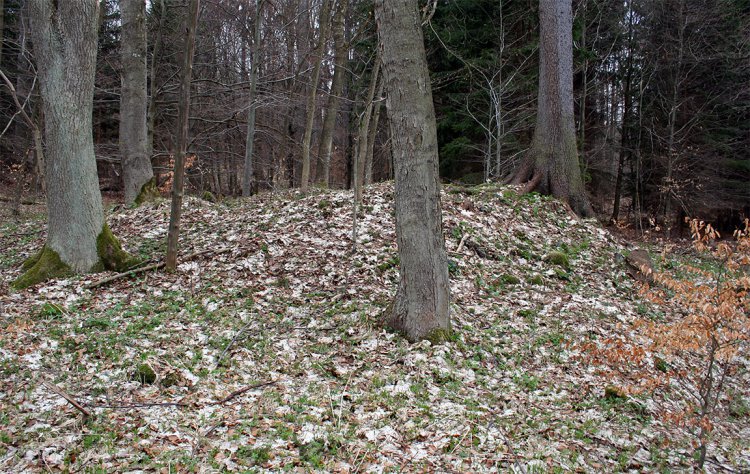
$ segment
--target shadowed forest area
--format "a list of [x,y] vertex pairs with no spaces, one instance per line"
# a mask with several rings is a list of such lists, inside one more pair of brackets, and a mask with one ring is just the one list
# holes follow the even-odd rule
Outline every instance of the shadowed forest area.
[[750,3],[746,0],[179,0],[0,0],[0,472],[744,472],[750,469],[750,122]]

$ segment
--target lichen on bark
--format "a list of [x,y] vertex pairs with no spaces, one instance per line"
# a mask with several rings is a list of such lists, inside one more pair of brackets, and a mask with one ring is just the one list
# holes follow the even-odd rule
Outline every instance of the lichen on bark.
[[72,274],[71,268],[61,260],[59,254],[46,245],[39,252],[25,261],[22,268],[26,271],[21,276],[12,283],[12,287],[18,290],[24,289],[48,279],[63,277]]

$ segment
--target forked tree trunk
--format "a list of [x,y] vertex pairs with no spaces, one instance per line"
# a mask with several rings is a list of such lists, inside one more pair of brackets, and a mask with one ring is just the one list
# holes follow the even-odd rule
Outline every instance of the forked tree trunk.
[[373,113],[373,102],[380,73],[381,58],[379,53],[375,59],[371,74],[370,83],[364,105],[365,106],[359,121],[355,159],[356,170],[353,174],[356,181],[354,184],[355,194],[355,201],[361,202],[365,180],[367,162],[368,146],[368,142],[370,127],[370,123]]
[[373,180],[374,150],[374,144],[378,129],[378,128],[382,106],[382,98],[384,86],[384,81],[381,81],[376,94],[376,99],[373,103],[373,114],[369,126],[370,127],[367,140],[367,151],[365,159],[365,171],[364,184],[367,185],[372,184]]
[[572,16],[571,0],[540,0],[539,6],[540,26],[540,64],[537,120],[532,145],[525,160],[508,182],[516,184],[526,183],[525,192],[537,191],[544,194],[550,194],[568,203],[579,216],[590,217],[594,214],[585,191],[580,169],[576,141],[573,101]]
[[120,4],[122,20],[121,53],[122,70],[121,74],[122,84],[120,111],[120,147],[125,197],[125,204],[138,204],[156,195],[156,191],[148,141],[147,117],[148,99],[147,93],[146,20],[146,0],[122,0]]
[[382,52],[383,73],[387,98],[386,102],[393,144],[395,175],[395,210],[397,239],[400,261],[400,280],[395,300],[386,317],[386,325],[402,332],[410,342],[425,339],[436,341],[445,339],[450,332],[448,266],[442,230],[437,145],[436,123],[417,0],[376,0],[375,7],[379,39]]
[[128,255],[123,252],[105,224],[94,153],[92,130],[92,117],[95,67],[97,50],[98,13],[99,5],[97,0],[59,2],[52,0],[38,0],[29,3],[32,32],[45,118],[45,133],[47,149],[46,171],[47,183],[48,231],[46,246],[38,255],[28,260],[24,266],[28,271],[13,284],[20,289],[43,280],[73,272],[85,272],[101,268],[116,269],[131,263]]
[[300,188],[303,192],[307,190],[309,185],[311,164],[310,152],[313,127],[315,115],[315,109],[320,71],[328,35],[328,30],[330,23],[330,5],[332,0],[323,0],[319,20],[319,40],[315,52],[314,62],[311,77],[310,89],[306,109],[306,120],[302,146],[302,168],[301,173]]
[[346,66],[348,49],[344,33],[345,23],[344,19],[348,8],[348,0],[339,0],[336,12],[333,19],[334,61],[334,72],[323,125],[321,135],[321,140],[319,146],[317,174],[317,181],[328,187],[330,179],[330,168],[333,139],[333,133],[337,118],[341,96],[343,92],[347,71]]

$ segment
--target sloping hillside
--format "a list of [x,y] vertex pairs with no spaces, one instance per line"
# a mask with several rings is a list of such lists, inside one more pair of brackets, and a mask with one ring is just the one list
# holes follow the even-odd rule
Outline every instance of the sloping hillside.
[[[398,264],[392,216],[392,188],[386,183],[368,189],[358,224],[358,242],[352,254],[351,193],[327,192],[299,198],[290,192],[216,204],[187,198],[181,244],[183,256],[206,250],[180,265],[176,273],[150,272],[87,289],[106,273],[50,282],[20,293],[7,290],[23,259],[44,243],[43,223],[39,218],[0,226],[0,306],[0,469],[7,472],[88,469],[98,472],[132,471],[313,470],[341,472],[484,472],[489,471],[548,472],[596,472],[682,470],[692,465],[689,434],[660,416],[668,393],[643,394],[632,398],[604,397],[604,387],[622,382],[603,377],[580,350],[581,342],[634,333],[631,323],[643,313],[671,317],[668,308],[655,308],[640,300],[620,260],[626,246],[593,221],[579,221],[558,203],[535,195],[519,196],[507,187],[447,188],[443,195],[445,232],[452,285],[454,340],[436,347],[427,342],[413,345],[378,327],[376,321],[394,293]],[[169,205],[164,202],[132,210],[114,210],[107,220],[128,250],[144,258],[161,259],[165,244]],[[750,469],[750,418],[740,413],[716,424],[708,470]],[[740,401],[750,397],[747,365],[730,388]],[[85,418],[63,395],[91,414]]]

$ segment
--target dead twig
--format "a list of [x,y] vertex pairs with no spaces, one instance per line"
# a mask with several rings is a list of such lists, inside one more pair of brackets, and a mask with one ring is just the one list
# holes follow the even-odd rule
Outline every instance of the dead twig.
[[460,254],[462,250],[469,235],[468,233],[464,233],[457,248],[456,253],[459,254]]
[[225,403],[231,400],[240,395],[252,390],[276,384],[278,381],[274,379],[273,381],[265,382],[252,385],[244,387],[233,392],[221,400],[216,402],[211,403],[208,405],[220,405]]
[[67,401],[74,407],[82,413],[84,417],[89,417],[91,416],[90,412],[79,403],[71,396],[57,386],[45,380],[43,381],[43,385],[57,394],[63,398]]
[[216,363],[215,368],[219,367],[225,355],[228,351],[236,342],[239,338],[250,325],[253,321],[251,320],[240,329],[240,330],[233,338],[228,344],[217,359]]
[[135,403],[115,404],[93,405],[87,405],[93,408],[125,409],[134,408],[143,408],[164,407],[168,407],[172,406],[179,407],[188,407],[189,405],[184,403],[176,402],[155,402],[153,403]]
[[[132,276],[136,274],[158,269],[163,268],[166,264],[166,262],[161,262],[141,267],[134,268],[124,272],[116,274],[100,280],[84,285],[84,289],[90,289],[98,287],[119,279]],[[217,250],[203,250],[192,253],[182,258],[181,261],[185,262],[204,255],[219,255],[234,250],[234,247],[228,247]]]

